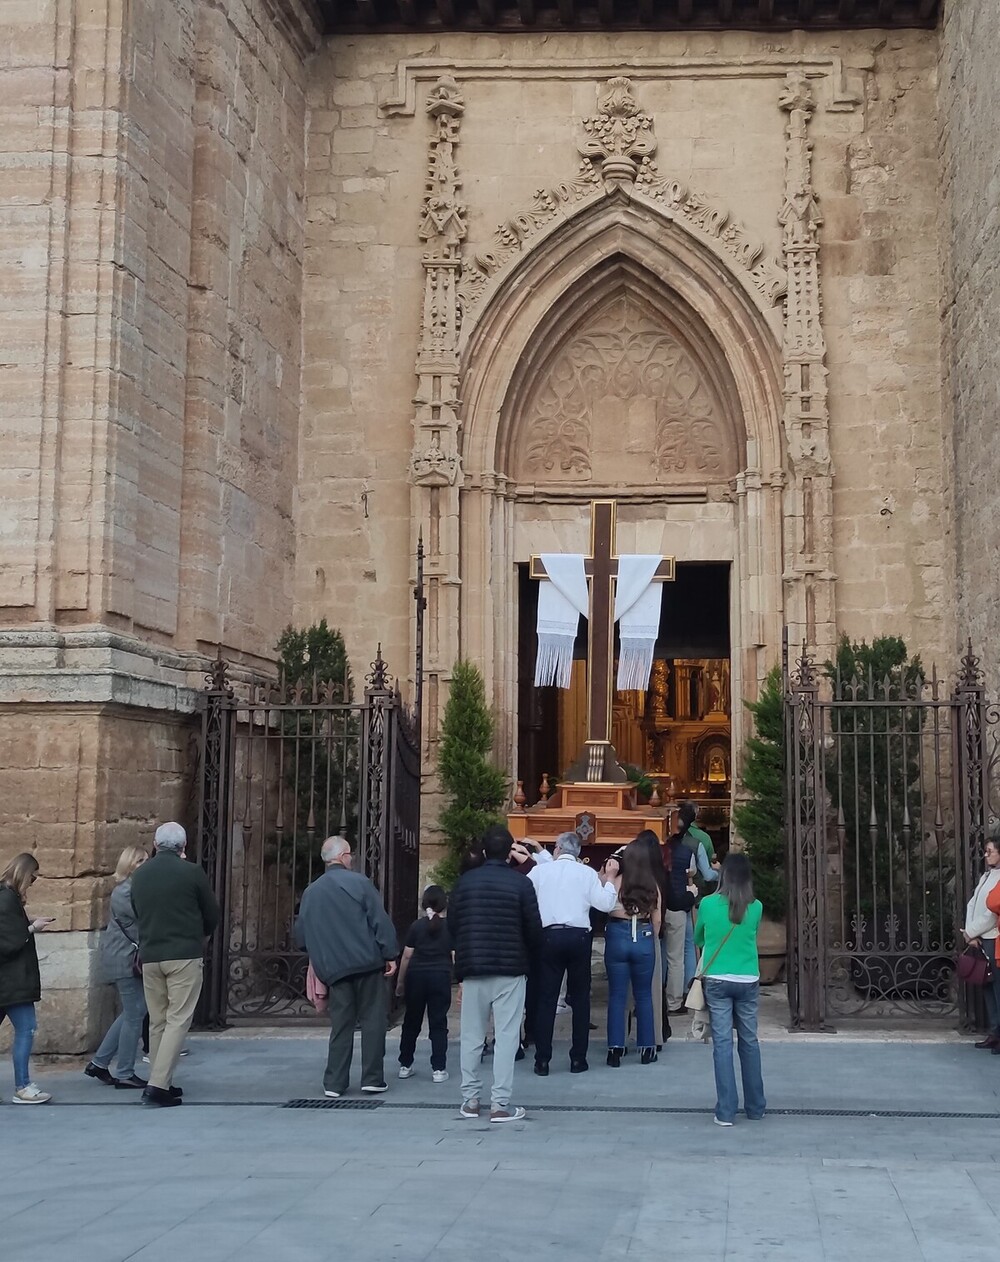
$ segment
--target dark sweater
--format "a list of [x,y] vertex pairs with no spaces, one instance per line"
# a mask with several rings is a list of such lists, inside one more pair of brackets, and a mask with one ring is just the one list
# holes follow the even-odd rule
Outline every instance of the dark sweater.
[[34,935],[29,932],[30,921],[20,897],[14,889],[6,885],[0,885],[0,1009],[17,1004],[37,1002],[41,999],[40,975]]
[[540,948],[542,941],[542,926],[534,887],[527,877],[508,867],[503,860],[487,860],[482,866],[464,874],[456,884],[448,906],[448,924],[455,947],[455,969],[458,979],[497,976],[519,976],[528,974],[531,958]]
[[206,873],[199,865],[183,860],[173,851],[161,850],[136,870],[131,879],[131,899],[136,918],[142,963],[203,958],[206,938],[214,932],[219,922],[219,907]]
[[305,948],[317,977],[329,987],[347,977],[382,970],[398,953],[395,929],[371,880],[361,873],[351,871],[340,864],[332,864],[324,873],[308,886],[302,896],[299,913],[295,926],[295,938],[298,945]]

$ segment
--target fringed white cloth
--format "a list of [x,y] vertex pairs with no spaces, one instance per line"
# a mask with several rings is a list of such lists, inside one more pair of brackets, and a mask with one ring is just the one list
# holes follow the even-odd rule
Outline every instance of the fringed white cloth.
[[543,554],[541,558],[549,580],[540,583],[537,622],[537,653],[534,683],[536,687],[553,684],[561,688],[569,688],[571,680],[574,643],[581,615],[586,616],[588,611],[588,589],[583,554]]
[[620,647],[617,683],[618,691],[634,690],[645,691],[648,685],[659,626],[662,584],[652,579],[661,560],[661,556],[625,555],[618,558],[618,574],[614,614],[620,630]]

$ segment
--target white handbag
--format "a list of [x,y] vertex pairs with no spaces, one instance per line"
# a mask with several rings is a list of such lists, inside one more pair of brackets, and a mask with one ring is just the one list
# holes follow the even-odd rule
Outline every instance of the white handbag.
[[685,999],[685,1007],[696,1012],[704,1011],[707,1006],[703,989],[702,978],[707,969],[711,967],[715,960],[734,930],[735,925],[731,925],[730,929],[718,946],[710,959],[698,969]]

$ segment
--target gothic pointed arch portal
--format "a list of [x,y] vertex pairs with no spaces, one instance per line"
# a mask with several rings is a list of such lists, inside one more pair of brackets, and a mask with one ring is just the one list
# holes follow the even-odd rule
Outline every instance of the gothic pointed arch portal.
[[[647,204],[618,192],[581,211],[535,245],[490,298],[467,334],[459,367],[464,485],[460,498],[461,654],[483,664],[496,705],[499,740],[508,766],[514,766],[517,725],[517,566],[534,552],[585,550],[589,499],[598,492],[618,498],[622,550],[670,553],[688,561],[726,561],[731,567],[732,696],[748,695],[781,651],[784,465],[779,323],[772,324],[744,285],[703,242]],[[740,705],[732,706],[735,749],[742,745]]]

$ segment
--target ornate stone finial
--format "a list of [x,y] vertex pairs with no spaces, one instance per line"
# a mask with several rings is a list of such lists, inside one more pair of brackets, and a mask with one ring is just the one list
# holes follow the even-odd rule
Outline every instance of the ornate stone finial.
[[655,809],[661,805],[661,799],[658,786],[654,783],[653,789],[649,799],[649,806]]
[[539,788],[539,793],[540,799],[544,801],[550,796],[551,790],[548,773],[544,771]]
[[583,124],[587,137],[578,148],[585,160],[599,164],[605,187],[631,189],[635,183],[642,162],[654,153],[657,146],[653,131],[653,118],[641,111],[632,94],[632,81],[624,77],[616,77],[609,80],[598,101],[599,113],[584,119]]
[[445,75],[430,89],[426,111],[436,125],[428,156],[428,169],[419,236],[429,246],[427,262],[454,260],[466,233],[465,208],[459,200],[460,181],[456,167],[455,152],[459,136],[459,122],[464,112],[464,101],[454,79]]
[[815,108],[815,98],[807,76],[801,71],[792,71],[786,76],[785,85],[779,96],[779,107],[787,112],[801,111],[810,116]]
[[429,91],[426,109],[428,114],[433,117],[437,117],[443,114],[457,117],[464,113],[464,100],[457,82],[452,75],[442,75]]
[[513,795],[513,804],[515,811],[523,812],[526,800],[522,779],[516,782],[516,789]]

